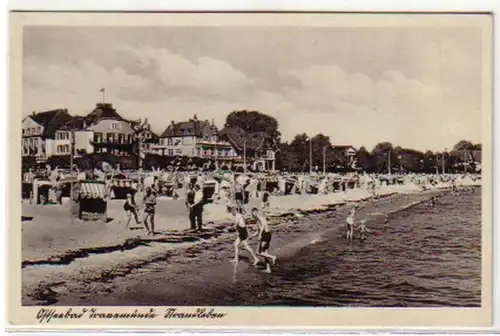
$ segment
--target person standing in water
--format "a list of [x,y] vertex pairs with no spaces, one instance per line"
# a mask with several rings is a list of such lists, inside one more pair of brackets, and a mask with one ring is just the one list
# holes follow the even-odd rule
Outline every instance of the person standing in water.
[[366,233],[370,232],[366,225],[366,220],[361,220],[358,227],[358,230],[360,234],[360,238],[362,241],[366,239],[365,234]]
[[250,254],[254,260],[253,265],[255,266],[258,264],[259,260],[248,244],[248,237],[249,239],[248,229],[246,225],[245,220],[242,214],[238,212],[237,207],[233,206],[229,206],[229,209],[235,220],[234,224],[235,224],[237,231],[238,236],[236,238],[234,243],[234,247],[235,251],[234,258],[232,261],[234,263],[238,263],[239,259],[239,246],[242,245]]
[[273,265],[276,263],[277,257],[269,253],[269,249],[272,236],[268,226],[267,220],[264,215],[259,213],[258,209],[254,207],[251,211],[252,218],[256,220],[259,226],[259,230],[251,238],[258,236],[260,237],[259,245],[258,250],[258,255],[264,257],[266,264],[266,273],[271,273],[271,264]]
[[346,236],[348,240],[352,241],[353,237],[354,229],[354,218],[356,214],[357,208],[358,210],[358,205],[356,204],[350,212],[346,220],[347,231]]

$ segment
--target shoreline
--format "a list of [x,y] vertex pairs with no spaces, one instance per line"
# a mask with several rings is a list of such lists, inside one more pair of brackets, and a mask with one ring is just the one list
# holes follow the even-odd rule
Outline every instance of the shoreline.
[[[234,239],[234,234],[223,223],[215,224],[213,231],[205,233],[203,237],[172,232],[170,237],[128,240],[125,247],[114,247],[110,249],[84,251],[77,255],[72,251],[71,257],[53,259],[48,263],[43,263],[27,265],[23,268],[23,304],[28,305],[62,304],[65,293],[78,293],[78,287],[82,293],[96,291],[104,294],[113,291],[105,285],[117,279],[138,273],[143,270],[150,271],[153,265],[170,261],[174,268],[173,273],[190,272],[192,267],[183,267],[195,258],[204,259],[203,268],[207,268],[206,260],[219,260],[221,256],[232,250],[226,245]],[[337,220],[345,215],[345,204],[357,201],[353,200],[315,209],[292,210],[270,217],[270,224],[274,231],[287,234],[287,238],[294,241],[294,237],[315,237],[320,229],[309,223],[317,216]],[[370,203],[383,202],[399,195],[404,196],[406,193],[390,192],[376,199],[368,197]],[[430,193],[442,192],[442,188],[410,194],[418,194],[425,198]],[[357,202],[368,200],[358,197]],[[287,245],[286,241],[282,239],[283,246]]]
[[[43,265],[67,265],[77,259],[89,257],[90,255],[132,250],[146,243],[169,243],[173,244],[192,243],[219,237],[227,231],[227,222],[232,222],[232,218],[225,210],[225,204],[209,204],[206,210],[209,216],[204,216],[206,222],[204,231],[200,233],[192,233],[189,229],[179,230],[166,230],[153,237],[136,234],[130,231],[121,232],[122,237],[113,237],[104,243],[91,246],[84,246],[77,248],[70,248],[48,255],[44,258],[23,258],[20,268]],[[297,217],[315,213],[321,213],[332,210],[349,203],[363,202],[378,199],[363,188],[342,193],[337,193],[322,195],[300,195],[278,196],[273,199],[274,204],[266,214],[269,218],[278,218]],[[407,188],[399,186],[393,186],[382,190],[378,198],[389,197],[396,194],[423,192],[414,188]],[[88,227],[95,226],[96,231],[103,228],[92,223],[83,223],[82,225]],[[40,250],[33,250],[39,254]],[[434,190],[441,190],[441,187]]]

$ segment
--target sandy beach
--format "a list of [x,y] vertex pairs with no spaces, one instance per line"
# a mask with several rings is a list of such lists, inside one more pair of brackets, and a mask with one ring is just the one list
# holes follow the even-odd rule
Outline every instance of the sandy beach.
[[[189,224],[182,200],[161,199],[157,208],[157,236],[146,238],[141,230],[125,230],[121,201],[110,201],[107,223],[79,222],[68,218],[69,206],[34,206],[23,203],[23,216],[34,218],[23,222],[23,305],[43,305],[47,304],[64,305],[141,305],[162,304],[143,291],[127,289],[133,284],[139,285],[141,278],[151,273],[160,272],[165,285],[160,287],[172,301],[179,305],[186,301],[185,295],[200,297],[196,292],[204,290],[206,282],[224,287],[238,274],[245,274],[246,262],[243,256],[236,272],[228,261],[232,257],[234,234],[231,226],[231,218],[222,204],[211,204],[206,206],[205,214],[206,231],[200,234],[187,232]],[[368,192],[363,189],[350,190],[345,193],[322,195],[299,195],[276,197],[272,199],[272,208],[269,212],[272,230],[277,233],[272,243],[275,251],[281,260],[320,237],[326,230],[337,229],[343,222],[351,202],[363,202],[363,212],[382,212],[389,215],[393,212],[429,199],[430,195],[443,192],[445,184],[426,192],[411,184],[401,186],[385,187],[379,191],[380,198],[373,200]],[[253,281],[258,272],[246,272],[253,275],[244,281]],[[188,276],[192,281],[183,281]],[[215,290],[218,286],[209,286]]]

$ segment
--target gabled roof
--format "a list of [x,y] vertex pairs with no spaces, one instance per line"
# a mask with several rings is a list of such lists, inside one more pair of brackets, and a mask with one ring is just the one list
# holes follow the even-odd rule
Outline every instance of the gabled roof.
[[100,120],[104,119],[122,121],[127,121],[119,115],[110,103],[98,103],[93,111],[86,116],[85,119],[88,125],[97,124]]
[[42,136],[46,138],[53,138],[57,130],[71,120],[72,118],[66,109],[57,109],[33,114],[29,117],[33,120],[38,124],[44,127]]
[[263,146],[267,138],[267,136],[265,132],[248,133],[242,129],[238,127],[226,127],[220,131],[219,136],[221,139],[229,141],[235,150],[240,152],[244,150],[249,151],[257,151],[263,149]]
[[144,142],[145,143],[156,143],[158,142],[160,137],[156,134],[153,132],[149,130],[146,132],[148,132],[152,135],[151,136],[149,139],[145,139]]
[[59,129],[62,131],[75,131],[82,130],[86,128],[86,125],[85,118],[81,116],[75,116],[63,126]]
[[161,138],[170,137],[192,136],[201,137],[203,136],[204,131],[209,131],[213,133],[217,133],[217,127],[209,122],[208,120],[203,121],[195,119],[190,119],[189,121],[179,122],[180,123],[171,122],[171,123],[160,136]]
[[330,147],[334,150],[346,150],[351,149],[355,150],[357,149],[350,145],[333,145]]

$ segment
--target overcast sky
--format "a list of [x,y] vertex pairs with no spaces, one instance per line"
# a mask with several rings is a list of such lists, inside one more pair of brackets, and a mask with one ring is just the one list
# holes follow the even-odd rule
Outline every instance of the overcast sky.
[[148,117],[155,132],[162,132],[171,120],[180,121],[197,114],[200,119],[214,119],[220,128],[227,113],[238,109],[259,110],[275,117],[285,140],[290,140],[298,133],[321,134],[329,135],[333,144],[365,145],[369,150],[378,142],[389,141],[397,145],[423,150],[440,150],[451,147],[461,139],[481,142],[481,31],[477,28],[306,28],[164,27],[160,28],[72,27],[24,27],[23,113],[66,107],[73,114],[81,115],[90,112],[101,98],[99,88],[106,88],[106,101],[112,103],[125,118]]

